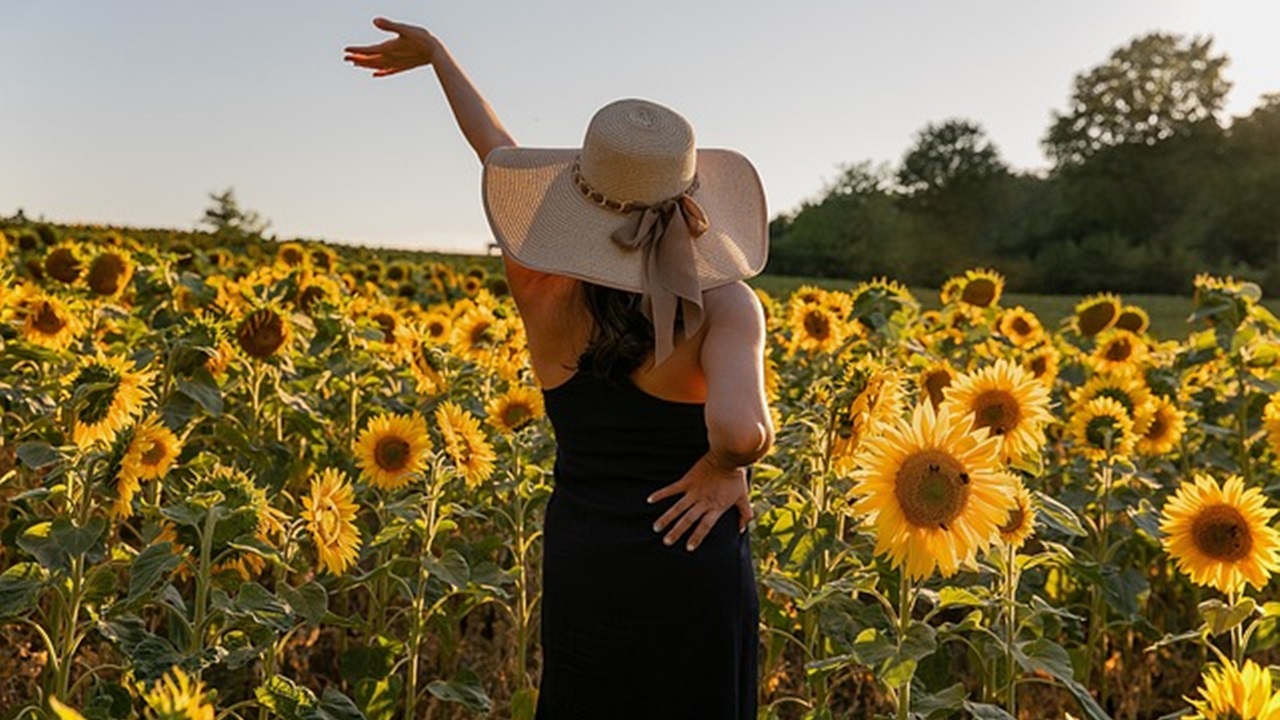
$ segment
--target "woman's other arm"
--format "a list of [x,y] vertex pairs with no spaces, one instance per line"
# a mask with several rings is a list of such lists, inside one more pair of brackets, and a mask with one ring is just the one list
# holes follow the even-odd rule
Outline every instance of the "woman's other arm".
[[[393,33],[397,36],[377,45],[345,47],[346,59],[357,66],[374,69],[373,77],[385,77],[428,64],[433,66],[459,128],[481,162],[496,148],[517,144],[492,108],[440,40],[424,28],[375,17],[373,24],[380,29]],[[560,278],[520,265],[504,254],[504,265],[508,281],[518,305],[527,308],[532,298],[543,295],[535,289],[547,282],[554,282]]]
[[751,464],[764,455],[773,444],[774,434],[764,383],[765,321],[759,300],[749,286],[740,281],[707,291],[704,296],[709,327],[701,349],[701,363],[707,386],[705,413],[710,448],[708,461],[725,470]]

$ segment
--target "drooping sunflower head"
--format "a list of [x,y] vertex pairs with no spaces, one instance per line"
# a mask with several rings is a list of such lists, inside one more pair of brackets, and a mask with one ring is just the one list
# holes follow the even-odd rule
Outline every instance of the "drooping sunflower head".
[[131,361],[122,357],[99,354],[86,359],[70,380],[75,419],[73,430],[73,440],[80,448],[87,448],[97,442],[109,444],[114,441],[118,433],[142,413],[146,400],[152,395],[148,386],[154,373],[137,369]]
[[104,251],[94,258],[89,266],[85,279],[90,290],[98,296],[111,297],[118,295],[130,283],[134,270],[133,261],[125,251],[116,248]]
[[451,341],[455,354],[477,362],[482,362],[502,341],[506,333],[506,328],[489,307],[477,304],[463,314],[453,323]]
[[1126,374],[1141,372],[1149,355],[1149,349],[1142,337],[1128,330],[1114,328],[1097,335],[1097,348],[1088,358],[1089,364],[1099,373]]
[[135,493],[140,489],[142,481],[164,478],[181,452],[180,441],[161,421],[158,416],[152,415],[134,426],[129,442],[120,461],[116,484],[116,501],[111,510],[112,517],[123,518],[132,516],[132,500]]
[[382,331],[382,342],[391,345],[398,343],[406,324],[404,318],[401,313],[389,305],[381,304],[369,309],[367,316]]
[[1136,305],[1125,305],[1121,310],[1115,322],[1114,327],[1140,335],[1150,327],[1150,317],[1144,309]]
[[1119,297],[1110,293],[1102,293],[1085,298],[1075,306],[1073,319],[1075,327],[1080,334],[1086,337],[1091,337],[1114,326],[1122,309],[1122,304]]
[[65,284],[72,284],[79,279],[84,270],[84,266],[78,248],[74,245],[67,242],[54,248],[45,256],[44,269],[46,276]]
[[216,691],[206,689],[202,681],[186,674],[180,666],[175,665],[144,696],[147,707],[146,717],[150,720],[214,720]]
[[406,414],[384,414],[372,419],[358,438],[355,447],[356,463],[368,480],[376,487],[393,490],[407,485],[415,473],[419,472],[426,466],[431,448],[431,442],[425,419],[416,413]]
[[543,399],[540,392],[535,389],[525,385],[513,383],[507,392],[496,396],[487,407],[487,421],[496,431],[509,433],[516,432],[532,424],[544,414]]
[[342,291],[337,282],[328,276],[307,274],[299,283],[294,298],[294,304],[300,312],[310,315],[324,304],[337,304],[342,295]]
[[1060,366],[1060,354],[1057,349],[1050,345],[1046,345],[1029,354],[1024,359],[1024,365],[1039,382],[1051,388],[1057,378]]
[[242,318],[236,330],[236,339],[241,350],[251,358],[261,361],[269,359],[286,346],[292,337],[291,324],[282,313],[269,306],[262,306],[248,313]]
[[905,285],[887,278],[874,278],[860,283],[849,295],[852,316],[864,325],[871,327],[876,326],[876,317],[890,320],[896,317],[907,318],[914,316],[919,310],[919,303]]
[[863,441],[895,422],[905,411],[905,396],[901,374],[898,370],[884,367],[867,369],[851,367],[847,374],[862,376],[861,389],[854,397],[847,410],[838,414],[835,422],[836,426],[832,444],[833,465],[837,473],[844,474],[851,470],[854,458]]
[[1016,549],[1020,548],[1034,532],[1035,512],[1031,499],[1030,492],[1021,481],[1015,476],[1010,480],[1015,489],[1014,494],[1015,504],[1009,511],[1006,521],[999,528],[999,533],[1002,541]]
[[1102,461],[1112,457],[1122,457],[1131,455],[1136,445],[1137,437],[1134,430],[1134,423],[1126,409],[1113,398],[1104,396],[1094,398],[1073,408],[1067,431],[1074,442],[1074,450],[1090,461]]
[[1266,498],[1258,488],[1245,489],[1242,477],[1232,475],[1221,485],[1210,475],[1197,474],[1192,482],[1184,482],[1164,506],[1160,528],[1164,535],[1163,546],[1195,584],[1211,586],[1224,593],[1238,592],[1247,583],[1259,589],[1266,586],[1272,573],[1280,569],[1280,534],[1268,523],[1277,510],[1267,507]]
[[1168,398],[1160,397],[1153,401],[1150,422],[1137,441],[1137,449],[1140,454],[1148,456],[1159,456],[1171,452],[1179,443],[1186,429],[1185,412],[1181,410]]
[[1079,388],[1073,391],[1070,395],[1073,414],[1086,403],[1094,398],[1103,397],[1115,400],[1125,411],[1133,423],[1133,431],[1139,435],[1145,434],[1151,421],[1154,407],[1151,392],[1144,379],[1138,374],[1108,374],[1096,375]]
[[283,266],[290,268],[301,267],[305,265],[308,259],[308,255],[300,244],[295,242],[286,242],[280,244],[277,250],[276,257],[276,261]]
[[[1243,318],[1247,316],[1250,310],[1262,297],[1261,289],[1254,283],[1239,280],[1231,276],[1221,277],[1204,274],[1199,274],[1194,278],[1193,307],[1197,310],[1216,307],[1233,307],[1238,317]],[[1210,324],[1216,322],[1214,314],[1207,317]]]
[[443,439],[445,452],[453,462],[456,470],[469,488],[474,488],[489,478],[493,473],[496,456],[476,418],[452,401],[447,401],[436,407],[435,418]]
[[1188,716],[1188,720],[1275,720],[1280,717],[1280,693],[1273,692],[1271,674],[1269,669],[1248,659],[1241,668],[1230,662],[1221,666],[1208,668],[1203,675],[1203,686],[1198,690],[1200,699],[1184,697],[1196,710],[1195,714]]
[[22,301],[19,306],[19,316],[23,318],[21,333],[26,342],[53,350],[62,350],[68,347],[80,333],[82,324],[70,308],[57,298],[41,294],[37,294]]
[[922,397],[927,397],[936,409],[944,402],[946,388],[952,384],[956,377],[956,371],[944,360],[939,360],[931,363],[920,372],[917,382]]
[[1021,306],[1018,306],[1004,311],[1001,315],[998,322],[998,329],[1001,334],[1017,347],[1026,348],[1033,346],[1044,339],[1044,330],[1042,325],[1035,314]]
[[310,493],[302,498],[304,509],[300,515],[306,524],[323,566],[333,575],[341,575],[354,564],[358,557],[361,540],[360,532],[355,523],[359,508],[354,498],[354,490],[343,473],[335,468],[328,468],[311,480]]
[[993,543],[1013,504],[1012,476],[1003,471],[999,458],[999,439],[973,431],[968,417],[953,418],[944,406],[935,414],[932,403],[920,402],[909,419],[900,419],[879,435],[866,440],[857,457],[853,492],[859,497],[853,504],[854,512],[865,517],[875,530],[877,554],[888,554],[895,567],[902,565],[910,576],[917,579],[929,576],[936,569],[944,576],[950,576]]
[[1045,442],[1043,428],[1051,419],[1048,388],[1017,364],[1003,358],[977,371],[960,376],[944,392],[944,407],[948,408],[952,417],[970,415],[975,429],[984,428],[993,435],[999,436],[1004,457],[1019,457],[1038,450]]

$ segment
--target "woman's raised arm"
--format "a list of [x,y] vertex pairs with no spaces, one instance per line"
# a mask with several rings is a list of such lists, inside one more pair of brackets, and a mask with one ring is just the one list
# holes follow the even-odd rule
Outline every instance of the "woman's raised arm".
[[385,77],[428,64],[433,65],[459,127],[481,162],[493,148],[515,145],[515,141],[507,131],[492,108],[479,92],[440,40],[424,28],[375,17],[373,24],[380,29],[393,33],[397,36],[376,45],[345,47],[346,59],[357,66],[374,69],[373,77]]

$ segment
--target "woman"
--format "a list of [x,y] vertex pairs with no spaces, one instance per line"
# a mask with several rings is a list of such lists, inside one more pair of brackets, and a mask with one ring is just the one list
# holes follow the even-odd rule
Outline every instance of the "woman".
[[541,386],[557,443],[554,490],[545,511],[541,621],[543,664],[537,704],[537,720],[568,718],[755,718],[757,706],[758,601],[749,541],[748,466],[769,450],[774,436],[763,385],[764,319],[758,300],[742,279],[760,271],[768,254],[763,190],[751,164],[732,151],[695,149],[689,124],[671,110],[643,100],[618,100],[595,113],[581,149],[520,149],[444,46],[425,29],[378,18],[375,26],[396,36],[377,45],[346,47],[347,60],[381,78],[428,64],[434,67],[461,130],[484,165],[483,197],[490,225],[502,249],[509,286],[525,326],[534,375]]

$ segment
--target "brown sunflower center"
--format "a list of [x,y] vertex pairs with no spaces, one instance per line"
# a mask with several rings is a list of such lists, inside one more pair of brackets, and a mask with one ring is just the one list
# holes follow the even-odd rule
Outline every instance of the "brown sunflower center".
[[936,449],[926,449],[915,452],[904,460],[896,476],[895,496],[908,522],[918,527],[949,529],[949,523],[964,510],[970,492],[969,485],[970,479],[963,465],[950,454]]
[[395,317],[389,313],[381,312],[375,314],[372,319],[382,328],[384,342],[390,343],[394,340],[397,323]]
[[1136,312],[1126,311],[1120,314],[1115,323],[1116,327],[1136,333],[1140,333],[1145,329],[1146,324],[1142,316]]
[[531,409],[526,405],[519,403],[513,403],[504,408],[502,415],[502,423],[509,428],[518,429],[532,419],[533,415]]
[[1133,398],[1126,392],[1120,388],[1111,387],[1102,389],[1094,396],[1110,398],[1119,403],[1132,418],[1136,404]]
[[1042,355],[1032,358],[1029,364],[1029,367],[1034,377],[1039,378],[1044,376],[1048,369],[1048,358]]
[[1007,535],[1013,533],[1022,528],[1024,522],[1027,516],[1027,510],[1021,503],[1017,503],[1010,511],[1007,519],[1005,523],[999,527],[999,532]]
[[304,261],[304,257],[301,251],[296,248],[289,247],[281,250],[280,255],[281,260],[286,264],[290,266],[298,266]]
[[271,356],[283,345],[285,337],[284,320],[270,308],[261,308],[245,318],[237,330],[237,339],[242,349],[250,356],[259,359],[265,359]]
[[306,286],[299,295],[298,304],[299,308],[304,312],[310,312],[311,308],[326,295],[325,290],[319,285],[314,284]]
[[1025,317],[1019,315],[1014,317],[1010,325],[1014,334],[1018,336],[1029,336],[1033,331],[1032,327]]
[[996,298],[996,285],[992,280],[985,278],[975,278],[966,284],[961,293],[960,300],[970,305],[981,307],[989,307]]
[[825,312],[817,310],[810,310],[805,315],[803,319],[803,327],[808,335],[818,340],[825,340],[831,335],[831,326],[830,321]]
[[1092,304],[1082,309],[1077,315],[1077,325],[1082,335],[1093,336],[1111,326],[1117,317],[1117,309],[1113,303],[1104,301]]
[[167,453],[167,449],[163,442],[157,441],[153,441],[146,450],[142,453],[141,458],[144,465],[151,466],[156,466],[164,459]]
[[472,347],[483,347],[492,344],[493,338],[492,327],[492,323],[485,321],[479,321],[473,326],[469,335],[470,343]]
[[41,301],[33,317],[32,326],[41,334],[50,336],[57,335],[67,324],[54,306],[47,301]]
[[972,404],[976,427],[990,427],[993,434],[1003,435],[1013,430],[1018,424],[1021,415],[1018,401],[1009,391],[1001,389],[991,389],[983,392],[974,398]]
[[80,275],[82,268],[80,262],[69,248],[63,247],[52,250],[45,260],[45,270],[48,275],[61,282],[66,283],[74,282]]
[[1157,412],[1154,416],[1150,425],[1144,437],[1149,440],[1157,441],[1164,438],[1170,427],[1171,427],[1166,417],[1164,412]]
[[1125,338],[1118,338],[1107,345],[1103,356],[1108,360],[1114,362],[1122,362],[1126,361],[1131,357],[1133,350],[1131,343]]
[[1204,508],[1197,515],[1192,524],[1191,533],[1195,546],[1202,552],[1215,560],[1230,562],[1238,561],[1248,556],[1252,548],[1253,542],[1247,521],[1237,508],[1227,504],[1219,504]]
[[92,291],[100,295],[113,295],[120,290],[127,268],[126,260],[118,254],[109,252],[98,256],[91,265],[87,277],[87,283]]
[[378,440],[374,450],[375,461],[380,468],[386,471],[395,472],[402,470],[409,465],[411,446],[405,439],[397,436],[386,436]]
[[443,337],[447,328],[444,323],[438,320],[433,320],[428,323],[426,327],[427,333],[431,338],[436,339]]
[[924,379],[924,386],[932,403],[935,407],[940,405],[944,399],[944,389],[951,385],[952,378],[951,374],[944,370],[938,370],[927,374]]

